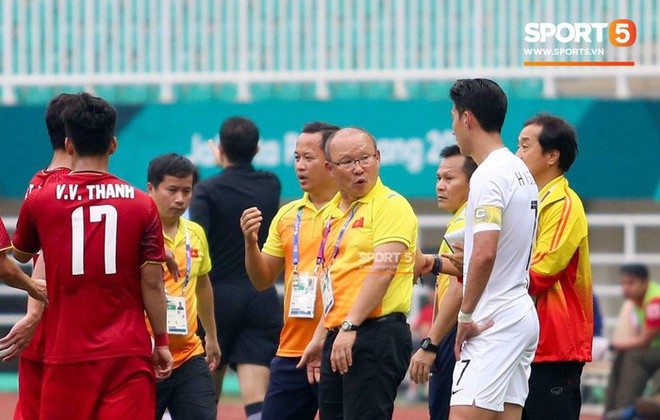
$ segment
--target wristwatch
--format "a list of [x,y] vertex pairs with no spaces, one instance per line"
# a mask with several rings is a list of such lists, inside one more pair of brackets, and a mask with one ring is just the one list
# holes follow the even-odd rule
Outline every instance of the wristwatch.
[[441,272],[443,265],[442,259],[439,254],[434,254],[433,258],[434,260],[431,272],[432,272],[433,275],[438,276]]
[[353,324],[349,321],[347,320],[343,320],[345,321],[342,321],[340,328],[343,331],[357,331],[359,327],[359,326]]
[[425,351],[436,353],[438,350],[438,346],[433,344],[432,343],[430,337],[426,337],[421,340],[420,345],[421,349]]

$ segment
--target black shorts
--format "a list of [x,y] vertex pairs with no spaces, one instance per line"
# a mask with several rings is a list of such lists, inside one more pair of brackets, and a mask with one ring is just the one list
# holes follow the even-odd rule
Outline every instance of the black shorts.
[[214,284],[214,307],[218,338],[222,353],[220,368],[229,364],[234,370],[237,364],[253,364],[269,367],[278,347],[280,334],[283,323],[282,307],[274,286],[263,292],[257,292],[251,285],[231,284]]

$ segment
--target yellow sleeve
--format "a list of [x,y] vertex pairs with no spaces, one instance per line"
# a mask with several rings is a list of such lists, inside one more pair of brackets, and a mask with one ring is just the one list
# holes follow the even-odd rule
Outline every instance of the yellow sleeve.
[[565,199],[549,205],[543,210],[539,216],[537,239],[531,265],[531,272],[543,276],[553,276],[566,268],[582,241],[587,235],[587,228],[586,217],[581,202],[568,194]]
[[373,211],[373,246],[375,247],[384,243],[393,242],[400,242],[404,244],[409,248],[416,244],[418,224],[417,218],[412,208],[406,199],[397,193],[391,193],[386,197],[384,201],[375,201]]
[[284,258],[284,246],[279,230],[279,224],[283,216],[290,210],[296,207],[295,202],[289,204],[282,207],[274,217],[269,228],[269,231],[267,239],[262,248],[262,252],[275,257]]

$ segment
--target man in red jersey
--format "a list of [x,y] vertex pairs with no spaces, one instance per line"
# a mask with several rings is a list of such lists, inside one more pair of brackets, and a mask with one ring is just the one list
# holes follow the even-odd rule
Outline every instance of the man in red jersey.
[[[7,336],[0,340],[0,350],[7,350],[2,360],[9,361],[20,354],[19,365],[19,395],[14,415],[14,420],[31,419],[37,419],[40,409],[44,343],[43,328],[45,322],[39,322],[47,317],[47,311],[43,304],[32,298],[28,298],[27,311],[24,317],[16,323]],[[75,96],[70,94],[62,93],[51,100],[46,111],[45,120],[53,152],[52,160],[47,168],[39,171],[33,177],[26,191],[25,197],[51,183],[56,183],[71,170],[71,158],[66,152],[64,145],[66,134],[61,115],[68,101]],[[36,279],[41,279],[45,277],[43,261],[39,261],[36,256],[32,277]]]
[[[107,172],[110,155],[116,150],[117,142],[114,136],[116,112],[105,100],[83,93],[71,99],[62,115],[66,131],[65,149],[72,158],[72,172],[55,184],[49,184],[27,198],[21,210],[14,239],[15,255],[20,261],[26,261],[41,247],[45,264],[48,291],[51,297],[45,335],[45,355],[40,417],[51,419],[79,419],[100,418],[144,419],[154,417],[155,393],[154,367],[158,378],[170,376],[172,363],[166,332],[166,304],[162,281],[161,265],[165,260],[161,222],[155,204],[147,195]],[[154,354],[143,316],[145,310],[155,334]]]

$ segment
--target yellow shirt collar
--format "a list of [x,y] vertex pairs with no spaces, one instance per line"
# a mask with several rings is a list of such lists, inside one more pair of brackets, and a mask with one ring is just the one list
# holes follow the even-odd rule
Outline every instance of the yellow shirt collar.
[[185,242],[185,229],[184,225],[185,221],[181,216],[178,221],[177,231],[174,238],[171,238],[163,231],[164,240],[168,243],[176,247],[177,244],[181,242]]
[[332,199],[324,204],[320,209],[317,209],[311,200],[308,192],[304,192],[303,196],[297,206],[297,209],[302,208],[306,208],[310,210],[315,214],[318,214],[324,211],[333,201],[336,196]]
[[560,175],[552,180],[545,186],[539,191],[539,197],[541,206],[549,204],[559,200],[565,197],[565,191],[568,187],[568,181],[564,175]]
[[466,208],[467,204],[467,201],[461,205],[453,214],[450,220],[450,224],[460,217]]

